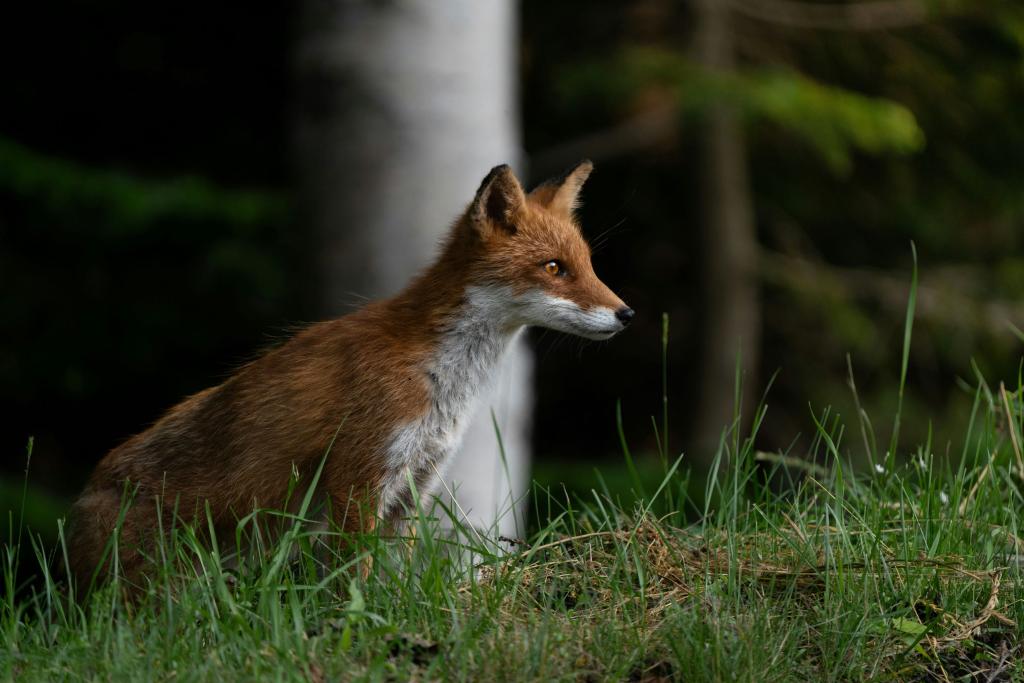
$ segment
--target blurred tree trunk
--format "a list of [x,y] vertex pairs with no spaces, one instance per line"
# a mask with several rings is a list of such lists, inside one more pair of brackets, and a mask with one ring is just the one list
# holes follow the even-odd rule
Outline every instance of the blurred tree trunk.
[[[745,397],[740,405],[748,419],[758,370],[760,335],[760,307],[757,277],[757,242],[750,191],[745,144],[742,126],[734,109],[724,103],[711,108],[707,115],[701,162],[703,216],[701,224],[704,306],[702,375],[700,383],[699,407],[694,430],[697,457],[707,458],[713,452],[723,429],[732,423],[734,414],[736,362],[741,353]],[[734,40],[728,3],[717,0],[701,0],[696,3],[699,16],[695,39],[696,59],[707,69],[725,72],[735,69]]]
[[[307,0],[303,3],[296,38],[295,72],[294,157],[300,207],[317,239],[318,273],[323,288],[322,307],[326,315],[340,315],[364,299],[392,295],[433,258],[439,240],[466,205],[490,168],[505,161],[517,165],[520,156],[515,56],[518,32],[514,0],[418,0],[326,2]],[[510,536],[520,530],[509,508],[527,491],[532,358],[523,340],[508,357],[495,393],[485,399],[445,480],[455,483],[458,502],[474,524],[488,529],[500,518],[497,531]],[[507,458],[503,466],[490,410],[495,410]]]

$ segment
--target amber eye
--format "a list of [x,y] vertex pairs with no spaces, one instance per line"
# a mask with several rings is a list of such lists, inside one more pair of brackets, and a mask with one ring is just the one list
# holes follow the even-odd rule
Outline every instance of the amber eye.
[[557,276],[564,275],[565,271],[560,262],[556,260],[550,260],[544,264],[545,271],[550,275]]

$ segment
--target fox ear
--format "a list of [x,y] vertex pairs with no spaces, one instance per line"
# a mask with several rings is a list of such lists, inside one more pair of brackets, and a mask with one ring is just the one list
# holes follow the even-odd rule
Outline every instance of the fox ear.
[[554,178],[544,182],[532,191],[529,196],[531,200],[540,204],[553,212],[567,216],[571,216],[573,212],[579,205],[579,194],[583,185],[593,170],[593,163],[589,160],[583,160],[560,177]]
[[470,216],[479,229],[486,232],[491,224],[512,234],[516,231],[515,218],[525,205],[526,199],[521,185],[508,165],[501,165],[492,169],[483,181],[470,208]]

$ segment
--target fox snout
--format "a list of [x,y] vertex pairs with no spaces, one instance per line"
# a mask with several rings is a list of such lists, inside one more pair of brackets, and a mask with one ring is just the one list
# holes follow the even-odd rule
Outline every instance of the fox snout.
[[604,295],[594,307],[600,311],[598,315],[601,327],[595,327],[590,334],[580,335],[592,339],[607,339],[624,330],[630,323],[635,315],[635,311],[627,305],[602,282],[597,280],[598,288],[604,290]]
[[601,321],[607,320],[611,324],[606,328],[602,328],[596,327],[587,333],[576,332],[582,336],[591,339],[602,340],[607,339],[624,330],[630,323],[635,315],[635,311],[626,304],[619,301],[620,305],[614,307],[610,307],[605,310],[600,312],[597,316]]
[[[623,304],[619,307],[614,309],[608,309],[614,311],[613,316],[614,320],[611,326],[606,329],[597,329],[590,333],[584,333],[580,335],[589,339],[602,340],[608,339],[625,329],[630,323],[635,315],[635,311],[627,305]],[[600,317],[604,318],[608,316],[603,311]]]
[[571,299],[541,291],[535,291],[526,294],[520,298],[519,305],[521,319],[524,324],[542,327],[594,340],[604,340],[609,339],[626,328],[635,315],[634,310],[620,301],[612,305],[602,304],[583,305]]
[[592,340],[606,340],[624,330],[630,323],[635,315],[635,311],[623,303],[620,307],[596,307],[590,311],[581,308],[574,321],[574,328],[570,330],[564,330]]

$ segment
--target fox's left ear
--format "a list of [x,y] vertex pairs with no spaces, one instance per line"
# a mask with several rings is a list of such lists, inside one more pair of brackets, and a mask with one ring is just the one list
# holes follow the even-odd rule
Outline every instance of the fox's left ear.
[[548,180],[537,187],[529,194],[529,199],[544,206],[550,211],[570,217],[579,204],[579,195],[583,185],[593,170],[593,163],[589,160],[584,160],[560,177]]
[[492,169],[483,181],[470,208],[470,217],[481,232],[485,233],[495,227],[510,233],[516,233],[516,218],[524,207],[526,200],[525,194],[520,183],[508,165],[501,165]]

